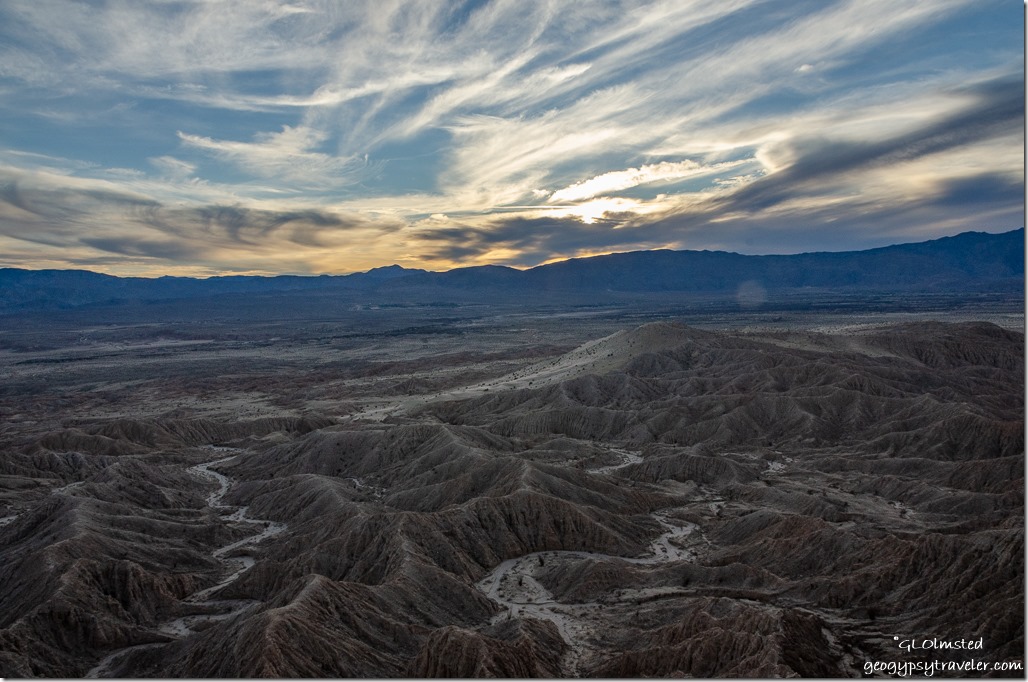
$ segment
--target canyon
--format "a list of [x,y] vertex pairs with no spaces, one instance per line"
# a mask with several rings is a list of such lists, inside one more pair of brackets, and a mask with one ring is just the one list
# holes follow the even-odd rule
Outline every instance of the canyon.
[[983,660],[1020,660],[1024,628],[1024,315],[1015,307],[912,313],[701,312],[598,308],[496,312],[473,306],[424,311],[357,309],[346,319],[147,322],[118,318],[88,325],[73,311],[44,327],[25,318],[0,330],[4,380],[0,442],[0,673],[5,677],[414,677],[858,676],[865,661],[962,660],[958,651],[901,652],[894,637],[984,638]]

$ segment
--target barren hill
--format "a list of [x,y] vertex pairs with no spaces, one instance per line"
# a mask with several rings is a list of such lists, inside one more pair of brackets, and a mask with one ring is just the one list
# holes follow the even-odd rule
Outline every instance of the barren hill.
[[982,638],[988,660],[1018,659],[1024,647],[1024,336],[989,324],[916,323],[836,333],[794,329],[756,333],[702,331],[677,322],[658,322],[616,332],[570,350],[552,348],[548,357],[503,358],[493,375],[413,397],[389,389],[328,402],[322,371],[301,388],[325,411],[245,419],[137,414],[106,418],[69,415],[61,425],[31,419],[3,433],[0,510],[0,672],[6,677],[696,676],[857,676],[868,660],[964,660],[957,651],[898,652],[893,636],[926,633],[943,639]]

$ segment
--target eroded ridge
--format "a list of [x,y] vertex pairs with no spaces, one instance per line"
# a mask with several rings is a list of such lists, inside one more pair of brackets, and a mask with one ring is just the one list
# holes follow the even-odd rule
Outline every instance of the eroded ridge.
[[[622,557],[597,552],[575,551],[549,551],[535,552],[502,562],[477,584],[477,588],[504,608],[493,620],[528,617],[550,621],[555,625],[568,648],[563,663],[565,675],[578,678],[580,661],[589,651],[588,637],[595,628],[590,621],[602,618],[595,612],[611,605],[611,600],[568,603],[558,602],[536,578],[536,570],[558,562],[570,563],[578,560],[622,562],[635,565],[650,566],[667,562],[691,560],[694,555],[681,544],[698,528],[695,524],[670,519],[666,514],[656,513],[651,517],[665,529],[649,546],[647,557]],[[626,460],[623,464],[603,468],[606,472],[638,461],[630,453],[624,453]]]
[[[931,629],[941,638],[983,637],[992,661],[1022,656],[1024,552],[1024,335],[987,323],[832,326],[719,331],[663,322],[618,332],[598,320],[572,344],[580,318],[553,321],[518,320],[517,333],[535,346],[512,345],[509,331],[455,321],[396,335],[326,337],[323,343],[218,343],[175,346],[148,365],[159,381],[68,351],[51,372],[41,351],[14,369],[10,393],[29,385],[17,406],[0,394],[6,414],[26,416],[4,425],[0,513],[0,673],[8,677],[544,677],[858,677],[863,661],[895,658],[895,639]],[[33,373],[52,381],[73,377],[51,398]],[[220,371],[196,373],[202,358]]]
[[[211,556],[221,562],[229,572],[216,584],[193,593],[183,600],[182,604],[201,609],[205,612],[182,616],[160,624],[156,630],[175,639],[192,636],[206,625],[230,619],[261,603],[257,600],[223,599],[210,599],[210,597],[236,581],[257,562],[253,556],[239,551],[286,531],[286,524],[250,517],[248,506],[227,505],[222,501],[232,486],[232,479],[211,468],[236,459],[241,453],[236,450],[235,454],[187,468],[187,473],[216,483],[218,488],[206,497],[207,506],[216,511],[221,522],[228,524],[250,524],[258,527],[257,532],[213,550]],[[144,644],[125,648],[110,653],[85,675],[88,679],[111,676],[115,663],[130,652],[155,647],[161,644]],[[232,451],[236,449],[211,446],[216,451]]]

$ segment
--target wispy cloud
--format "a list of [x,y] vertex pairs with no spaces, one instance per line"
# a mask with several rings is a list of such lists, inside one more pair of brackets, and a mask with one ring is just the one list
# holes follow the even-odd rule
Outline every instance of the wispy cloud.
[[307,126],[285,127],[278,133],[259,133],[253,142],[245,142],[221,140],[178,132],[178,136],[187,146],[199,149],[231,163],[241,170],[263,178],[274,178],[288,188],[295,185],[308,189],[323,188],[353,183],[356,172],[365,164],[359,159],[342,157],[315,151],[327,139],[327,134]]
[[[0,170],[0,242],[11,245],[0,262],[5,266],[17,265],[16,256],[27,251],[53,265],[71,266],[84,257],[94,262],[106,255],[119,254],[127,272],[153,274],[175,270],[210,275],[223,270],[268,273],[283,271],[303,273],[353,270],[345,256],[354,239],[371,244],[404,228],[404,222],[379,215],[372,218],[358,213],[298,206],[278,205],[248,206],[214,203],[186,206],[163,202],[123,189],[113,183],[37,172],[29,174],[14,169]],[[381,255],[373,251],[351,261],[371,268]]]
[[726,200],[735,209],[752,210],[766,208],[801,193],[811,194],[811,185],[827,187],[842,174],[850,174],[873,167],[894,166],[996,137],[1016,134],[1024,125],[1024,87],[1022,81],[1009,79],[978,84],[980,93],[973,105],[925,123],[915,129],[896,136],[858,142],[799,137],[793,140],[792,160],[787,167],[744,186],[731,194]]
[[193,176],[197,168],[196,165],[176,158],[169,155],[164,156],[149,158],[150,162],[163,176],[173,180],[185,180]]
[[553,193],[549,198],[549,202],[573,202],[652,183],[664,182],[702,175],[716,173],[738,164],[723,163],[710,167],[704,167],[691,159],[679,162],[664,162],[618,171],[612,171],[569,186]]
[[1023,44],[1021,8],[966,0],[908,3],[891,0],[836,0],[771,4],[754,0],[663,1],[636,3],[500,0],[448,3],[420,0],[339,3],[332,0],[197,1],[93,4],[58,0],[11,0],[0,5],[0,118],[4,132],[0,242],[9,264],[96,263],[155,272],[231,270],[344,271],[392,262],[434,267],[495,261],[523,265],[608,250],[670,246],[776,251],[807,248],[845,248],[970,229],[1011,229],[1022,203],[1011,189],[1023,184]]

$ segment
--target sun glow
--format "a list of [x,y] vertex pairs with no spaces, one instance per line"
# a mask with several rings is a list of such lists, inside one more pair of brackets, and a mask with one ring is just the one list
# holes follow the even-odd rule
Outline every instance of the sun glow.
[[647,212],[645,204],[636,200],[631,199],[607,197],[600,197],[574,206],[562,207],[549,211],[548,215],[555,217],[576,217],[586,224],[593,224],[610,214],[630,212],[637,213]]

